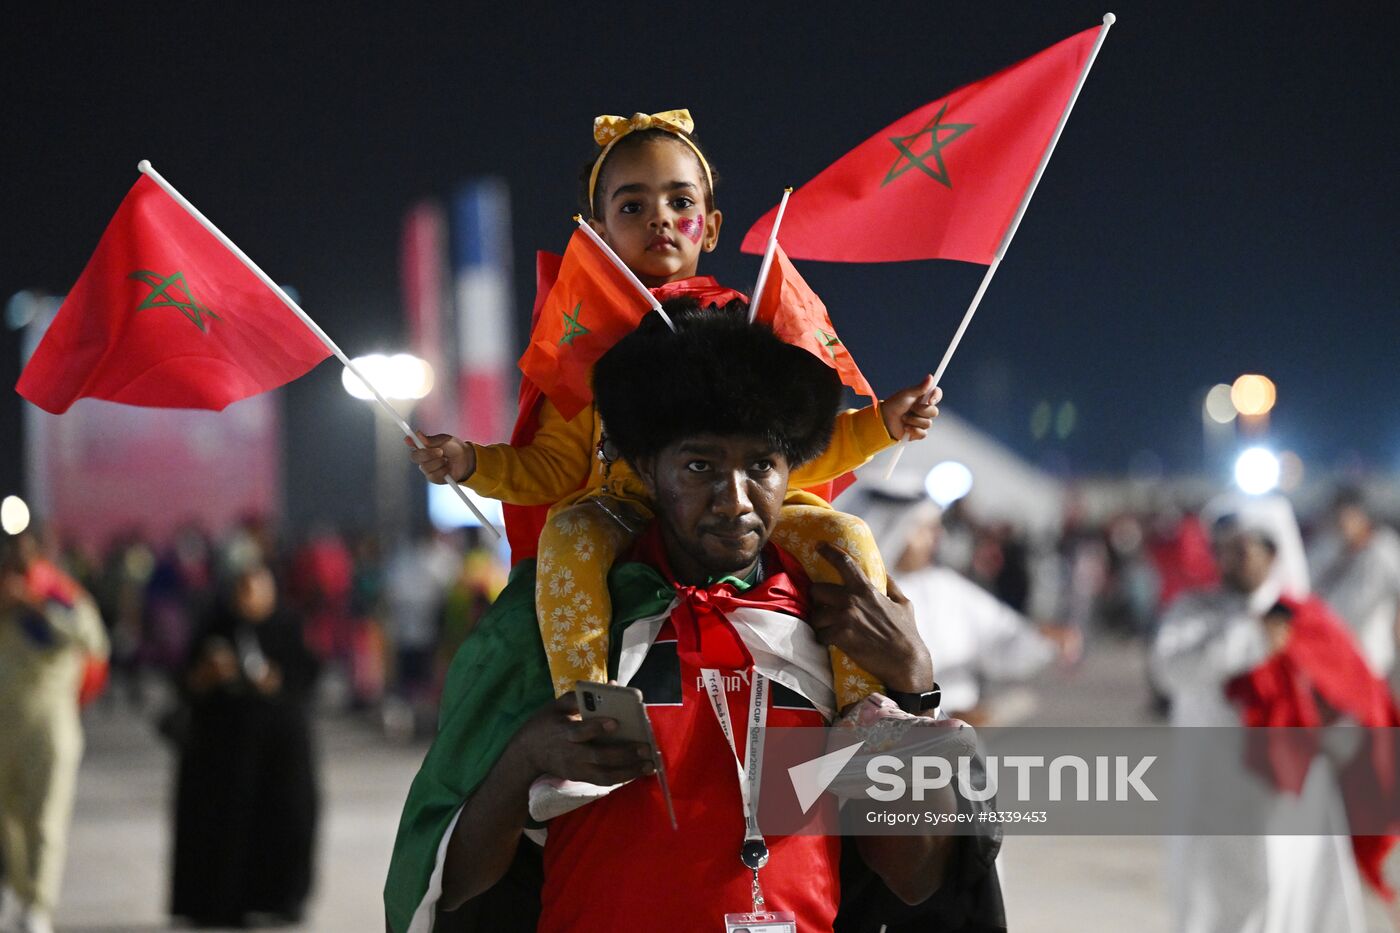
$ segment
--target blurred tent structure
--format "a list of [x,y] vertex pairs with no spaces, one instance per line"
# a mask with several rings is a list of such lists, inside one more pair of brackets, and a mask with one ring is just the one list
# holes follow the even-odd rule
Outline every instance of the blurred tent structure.
[[943,408],[927,439],[910,444],[890,480],[883,480],[890,452],[885,452],[857,472],[861,481],[913,492],[924,487],[926,479],[935,466],[945,463],[962,464],[971,475],[971,487],[966,496],[967,507],[982,521],[1005,521],[1034,533],[1057,533],[1062,523],[1066,490],[1064,483],[1026,461],[995,439]]

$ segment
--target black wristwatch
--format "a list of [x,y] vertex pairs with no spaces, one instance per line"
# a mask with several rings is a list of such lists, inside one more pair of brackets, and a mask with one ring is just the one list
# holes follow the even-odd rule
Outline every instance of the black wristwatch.
[[941,701],[941,689],[936,681],[931,690],[923,693],[910,693],[886,689],[885,695],[895,702],[903,711],[916,715],[937,708]]

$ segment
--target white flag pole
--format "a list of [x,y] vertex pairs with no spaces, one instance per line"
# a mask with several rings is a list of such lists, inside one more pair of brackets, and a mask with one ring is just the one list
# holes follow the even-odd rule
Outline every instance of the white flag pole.
[[[298,317],[307,327],[369,390],[382,408],[417,448],[425,449],[426,445],[380,392],[360,371],[323,329],[303,311],[293,299],[217,227],[177,190],[157,172],[148,160],[141,160],[137,169],[158,185],[236,257]],[[500,533],[469,498],[457,482],[449,477],[448,482],[462,501],[495,538],[500,539]]]
[[671,330],[675,332],[676,328],[653,293],[643,284],[580,214],[574,214],[573,219],[581,230],[594,242],[609,260],[627,279],[645,299],[653,310],[659,314]]
[[778,232],[782,222],[789,199],[793,191],[792,187],[786,187],[780,202],[753,291],[750,303],[749,322],[752,323],[756,318],[761,295],[773,261],[778,241]]
[[[944,374],[1023,218],[1029,203],[1046,168],[1077,99],[1109,30],[1117,18],[1112,12],[1104,14],[1102,26],[1070,97],[1026,191],[964,316],[933,376],[935,388]],[[897,465],[909,440],[906,433],[901,439],[890,459],[884,475],[884,479],[889,479]],[[926,405],[930,395],[921,399]]]

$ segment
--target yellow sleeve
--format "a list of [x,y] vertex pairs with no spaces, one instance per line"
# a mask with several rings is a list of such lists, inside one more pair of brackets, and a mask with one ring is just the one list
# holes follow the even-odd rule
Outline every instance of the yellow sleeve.
[[566,420],[549,400],[541,402],[539,429],[529,444],[517,447],[507,444],[473,445],[476,455],[476,470],[462,483],[480,495],[516,505],[551,505],[583,486],[593,466],[593,457],[595,413],[591,404],[571,420]]
[[789,480],[791,488],[802,488],[819,485],[837,478],[865,464],[877,454],[896,442],[889,436],[877,405],[872,405],[862,409],[844,411],[837,416],[831,443],[821,455],[794,471]]

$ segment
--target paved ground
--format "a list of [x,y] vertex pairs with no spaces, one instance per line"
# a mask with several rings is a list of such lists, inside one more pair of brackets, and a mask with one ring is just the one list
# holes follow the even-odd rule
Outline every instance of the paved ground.
[[[63,931],[143,931],[169,928],[164,909],[168,893],[169,811],[174,758],[146,721],[126,711],[110,715],[99,710],[88,719],[88,751],[81,774],[67,870],[57,926]],[[317,893],[306,929],[348,931],[383,929],[380,893],[399,809],[423,749],[388,745],[361,721],[327,718],[321,725],[324,801]]]
[[[1008,836],[1004,841],[1001,868],[1010,929],[1019,933],[1078,933],[1088,930],[1164,933],[1169,929],[1162,881],[1163,847],[1161,839],[1146,837],[1052,836]],[[1113,640],[1098,641],[1076,668],[1047,671],[1024,690],[1015,688],[1001,697],[1011,716],[1026,724],[1050,726],[1084,725],[1123,726],[1153,722],[1148,710],[1141,648]]]
[[[167,929],[163,908],[167,889],[168,810],[172,757],[147,723],[130,712],[107,713],[99,709],[88,718],[89,750],[82,771],[66,881],[58,922],[60,930],[111,933]],[[325,782],[325,803],[317,895],[306,929],[365,932],[382,929],[380,891],[398,811],[423,749],[389,744],[363,721],[329,717],[322,721],[321,737]],[[1135,837],[1014,837],[1004,847],[1002,871],[1012,930],[1022,933],[1078,933],[1088,930],[1164,933],[1167,927],[1160,840]],[[1098,645],[1075,671],[1050,671],[1028,687],[1002,693],[1003,707],[1015,720],[1042,725],[1148,723],[1138,649],[1107,641]]]

